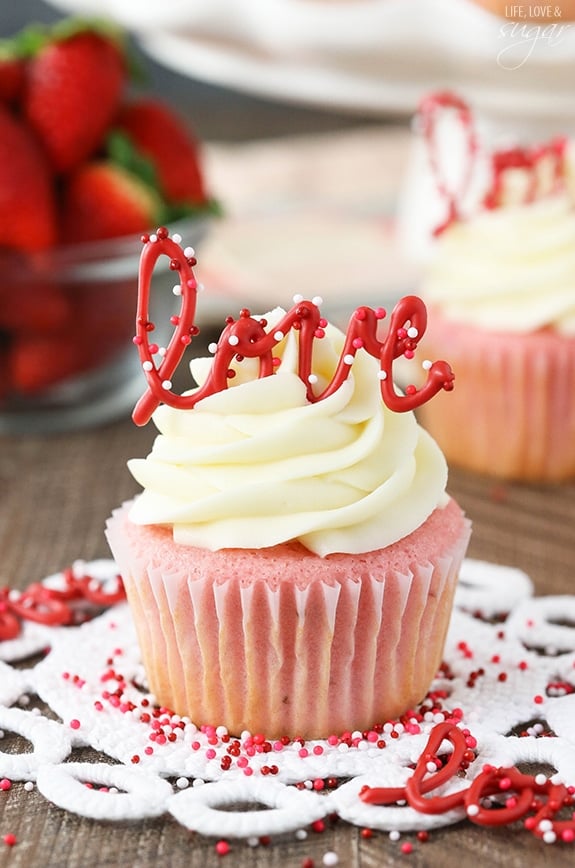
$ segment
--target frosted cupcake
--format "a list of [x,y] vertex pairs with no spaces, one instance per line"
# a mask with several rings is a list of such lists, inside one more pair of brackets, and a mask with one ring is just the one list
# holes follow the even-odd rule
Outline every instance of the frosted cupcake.
[[[575,199],[573,194],[568,141],[560,138],[540,146],[489,152],[470,135],[469,163],[485,179],[480,199],[465,208],[463,190],[449,191],[441,181],[441,154],[434,150],[434,117],[453,106],[444,94],[423,103],[423,129],[427,132],[429,157],[443,196],[447,220],[438,228],[436,241],[421,292],[430,309],[430,324],[422,350],[432,355],[439,349],[448,352],[458,376],[458,388],[449,402],[441,398],[421,409],[421,422],[438,442],[450,463],[495,477],[536,481],[561,481],[575,476]],[[464,122],[474,123],[469,113]],[[462,101],[454,101],[458,111]]]
[[[195,285],[190,256],[163,232],[144,244],[137,340],[149,386],[135,411],[135,421],[145,424],[151,413],[160,433],[148,458],[130,461],[130,469],[145,491],[134,501],[113,513],[106,533],[125,582],[151,689],[160,703],[202,725],[225,725],[231,733],[260,732],[269,737],[317,737],[347,730],[364,730],[401,714],[422,700],[440,663],[459,568],[471,530],[458,505],[446,494],[447,464],[433,440],[416,422],[412,408],[453,382],[448,364],[435,362],[422,389],[396,393],[391,372],[394,357],[413,354],[427,321],[419,298],[404,299],[391,316],[389,336],[383,341],[376,336],[382,312],[359,307],[345,335],[323,320],[315,302],[298,300],[290,311],[276,310],[260,319],[243,310],[236,321],[229,319],[211,359],[191,362],[197,387],[181,396],[172,393],[170,378],[194,327]],[[164,253],[181,276],[182,309],[173,339],[158,366],[148,343],[147,296],[152,265]]]

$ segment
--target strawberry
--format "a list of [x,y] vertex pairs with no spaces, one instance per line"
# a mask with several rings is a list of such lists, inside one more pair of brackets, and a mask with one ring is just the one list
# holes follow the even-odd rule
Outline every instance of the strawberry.
[[127,136],[136,150],[151,161],[156,173],[158,186],[168,203],[185,203],[193,205],[202,205],[207,202],[200,162],[198,145],[193,133],[176,113],[168,106],[151,98],[139,100],[124,107],[117,120],[117,128]]
[[62,221],[63,241],[70,243],[138,234],[162,221],[162,201],[155,191],[136,176],[110,161],[100,159],[81,166],[70,178],[64,192],[62,211]]
[[26,72],[26,65],[24,60],[13,55],[7,51],[6,52],[0,44],[0,102],[7,103],[14,103],[19,99],[24,87]]
[[28,284],[6,280],[0,287],[0,330],[35,333],[47,333],[60,330],[73,322],[71,302],[60,287],[51,282],[47,282],[37,278],[32,278]]
[[62,381],[88,368],[90,364],[89,349],[83,340],[74,340],[66,333],[42,336],[32,335],[22,335],[14,336],[10,344],[8,359],[8,379],[13,389],[23,394],[35,394]]
[[55,171],[62,173],[69,171],[94,154],[101,145],[119,106],[126,77],[126,68],[122,52],[114,38],[92,29],[79,29],[66,29],[60,37],[55,29],[49,38],[29,62],[26,86],[23,98],[23,110],[26,118],[44,145]]
[[49,171],[44,155],[31,132],[5,108],[0,105],[0,245],[28,252],[43,250],[53,245],[56,239],[55,198]]

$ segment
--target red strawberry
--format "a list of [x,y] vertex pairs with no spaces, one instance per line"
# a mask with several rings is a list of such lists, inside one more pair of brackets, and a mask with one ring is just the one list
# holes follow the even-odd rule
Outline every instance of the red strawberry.
[[31,278],[29,284],[7,281],[0,286],[0,329],[14,331],[33,333],[47,333],[60,330],[72,321],[72,306],[69,299],[56,284]]
[[207,199],[204,187],[197,142],[193,133],[173,110],[150,97],[126,106],[119,115],[117,126],[129,138],[136,149],[151,161],[156,171],[159,188],[169,203],[188,203],[194,205],[205,204]]
[[85,164],[72,175],[64,192],[62,215],[63,241],[71,243],[138,234],[162,221],[162,201],[156,193],[133,174],[111,162],[102,160]]
[[55,170],[59,172],[67,172],[95,153],[100,146],[117,111],[126,77],[126,70],[122,52],[114,39],[93,30],[83,29],[47,42],[30,61],[23,103],[25,115],[43,143]]
[[26,72],[26,65],[24,60],[13,55],[0,46],[0,101],[6,103],[12,103],[18,100],[23,90]]
[[33,394],[41,391],[86,369],[90,363],[86,345],[83,339],[76,340],[66,332],[58,335],[42,336],[27,335],[15,336],[11,343],[8,360],[8,373],[12,388],[25,394]]
[[32,133],[0,105],[0,246],[31,252],[46,249],[54,244],[56,233],[54,194],[50,174],[44,156]]

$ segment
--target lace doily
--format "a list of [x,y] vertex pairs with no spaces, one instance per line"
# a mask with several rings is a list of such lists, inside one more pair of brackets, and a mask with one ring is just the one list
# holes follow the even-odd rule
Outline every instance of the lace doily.
[[[193,722],[158,707],[148,691],[128,606],[121,602],[82,626],[52,627],[25,621],[19,636],[0,642],[0,730],[21,735],[33,749],[16,754],[0,751],[0,780],[34,782],[43,796],[62,809],[101,821],[134,820],[168,814],[190,829],[209,836],[247,838],[299,830],[334,813],[347,822],[367,828],[394,831],[422,830],[449,824],[465,818],[463,807],[437,814],[423,813],[405,804],[368,805],[359,795],[363,787],[403,787],[424,753],[431,732],[440,722],[451,721],[464,733],[470,751],[463,775],[454,776],[437,791],[443,796],[469,786],[486,765],[511,767],[532,761],[550,768],[552,783],[575,785],[575,596],[534,597],[531,580],[520,570],[466,559],[462,569],[442,667],[423,705],[399,721],[388,721],[368,732],[326,734],[325,741],[268,741],[263,734],[229,734],[221,725],[198,730]],[[90,576],[104,584],[116,576],[113,561],[96,561],[82,566]],[[103,754],[102,762],[67,762],[75,748],[91,747]],[[42,659],[26,669],[16,664],[42,652]],[[43,583],[57,588],[64,574],[56,574]],[[35,694],[49,707],[44,713],[33,704]],[[450,744],[446,741],[440,752],[449,754]]]

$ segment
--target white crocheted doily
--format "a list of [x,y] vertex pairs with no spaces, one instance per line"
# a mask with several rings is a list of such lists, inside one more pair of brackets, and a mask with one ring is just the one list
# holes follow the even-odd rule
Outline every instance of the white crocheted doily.
[[[410,776],[434,726],[446,719],[456,720],[476,755],[465,774],[443,785],[441,795],[468,784],[487,763],[500,767],[535,761],[554,768],[553,782],[575,785],[575,627],[575,596],[533,597],[532,581],[520,570],[467,559],[462,570],[442,668],[419,712],[412,719],[386,723],[368,733],[327,734],[324,741],[281,743],[243,733],[236,738],[221,726],[199,731],[192,721],[158,709],[148,691],[129,610],[124,602],[79,627],[48,627],[24,621],[20,637],[0,642],[0,730],[21,735],[32,744],[32,751],[11,754],[0,750],[0,780],[34,782],[42,795],[61,808],[97,820],[135,820],[168,813],[187,828],[209,836],[247,838],[298,830],[333,813],[350,823],[374,829],[402,831],[428,829],[463,819],[462,807],[442,814],[424,814],[404,805],[375,806],[359,799],[360,788],[402,786]],[[113,561],[98,561],[82,565],[89,575],[105,583],[117,574]],[[74,748],[89,746],[104,754],[101,762],[66,762]],[[50,647],[50,651],[30,669],[13,665]],[[52,710],[50,716],[33,707],[32,696],[37,695]],[[61,574],[44,581],[57,589]]]

